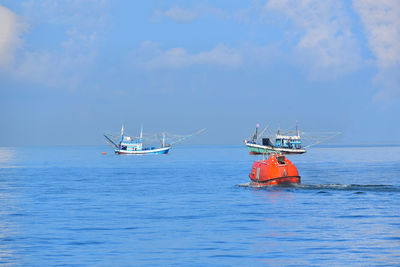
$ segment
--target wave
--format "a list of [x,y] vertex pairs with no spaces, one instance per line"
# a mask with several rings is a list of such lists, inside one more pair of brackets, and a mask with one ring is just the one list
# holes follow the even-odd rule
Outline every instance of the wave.
[[321,190],[330,191],[358,191],[355,193],[372,192],[400,192],[400,186],[386,185],[381,184],[375,185],[346,184],[296,184],[273,186],[261,186],[255,185],[250,182],[243,184],[236,185],[240,187],[245,187],[261,189],[275,189],[279,188],[286,189],[315,190],[319,190],[323,193]]

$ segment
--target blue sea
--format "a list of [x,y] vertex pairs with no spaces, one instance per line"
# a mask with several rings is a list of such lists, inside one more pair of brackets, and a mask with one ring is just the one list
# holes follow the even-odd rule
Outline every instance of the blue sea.
[[0,264],[14,266],[134,266],[138,265],[159,266],[352,266],[400,266],[400,147],[323,147],[310,149],[307,154],[287,156],[298,168],[302,181],[300,186],[284,187],[254,188],[248,186],[251,165],[260,156],[250,156],[244,146],[213,146],[177,145],[166,155],[148,155],[144,156],[114,155],[110,147],[78,147],[0,148]]

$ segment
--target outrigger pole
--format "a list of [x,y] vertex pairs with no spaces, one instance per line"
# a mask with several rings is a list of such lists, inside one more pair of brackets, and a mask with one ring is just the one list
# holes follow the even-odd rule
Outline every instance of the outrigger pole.
[[181,142],[190,137],[198,134],[206,130],[206,128],[204,128],[192,134],[188,135],[185,136],[181,138],[176,141],[171,143],[172,144],[170,145],[175,144],[179,142]]
[[341,132],[338,132],[333,135],[326,138],[324,138],[320,140],[318,140],[314,143],[310,145],[304,147],[304,149],[311,147],[315,145],[317,145],[324,141],[326,141],[342,134]]
[[258,125],[257,123],[256,128],[250,139],[254,142],[256,143],[263,135],[268,128],[268,125],[262,130],[260,134],[258,134],[259,123]]
[[257,141],[258,137],[258,130],[259,124],[256,124],[256,127],[254,132],[251,138],[252,141],[255,142]]
[[267,125],[258,136],[255,141],[257,142],[263,135],[268,128],[268,125]]
[[104,133],[104,136],[109,142],[111,144],[115,147],[119,147],[110,139],[112,138],[110,138],[106,135]]

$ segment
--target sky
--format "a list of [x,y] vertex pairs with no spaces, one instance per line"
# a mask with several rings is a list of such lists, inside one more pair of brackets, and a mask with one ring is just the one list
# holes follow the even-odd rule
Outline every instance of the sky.
[[224,0],[214,1],[180,1],[56,0],[30,1],[0,0],[0,146],[105,145],[104,133],[117,133],[123,123],[128,133],[137,134],[142,123],[145,131],[153,133],[165,131],[178,134],[187,134],[206,127],[206,132],[191,139],[191,144],[239,144],[252,133],[256,124],[267,125],[271,128],[293,128],[297,120],[302,131],[309,132],[339,131],[343,133],[330,143],[347,145],[400,144],[400,1],[396,0],[281,0],[247,1]]

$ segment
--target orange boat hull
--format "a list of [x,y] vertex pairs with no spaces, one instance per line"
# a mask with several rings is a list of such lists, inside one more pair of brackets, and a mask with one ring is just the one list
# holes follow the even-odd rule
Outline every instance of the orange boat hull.
[[259,186],[273,185],[298,184],[299,184],[301,180],[300,176],[296,176],[294,177],[283,177],[273,178],[261,181],[254,180],[250,178],[252,183]]
[[298,173],[297,169],[294,164],[290,161],[283,155],[278,155],[274,154],[267,159],[254,162],[249,176],[253,184],[260,186],[277,185],[294,184],[298,184],[301,182],[301,178]]

